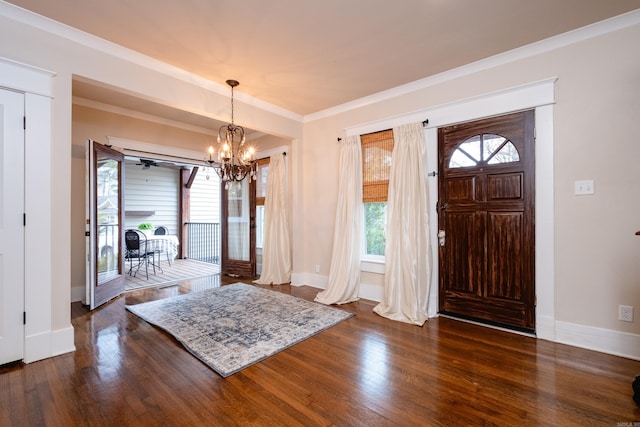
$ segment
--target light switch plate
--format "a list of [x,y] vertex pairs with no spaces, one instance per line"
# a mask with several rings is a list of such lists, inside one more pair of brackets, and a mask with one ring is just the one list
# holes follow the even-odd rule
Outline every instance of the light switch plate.
[[592,180],[581,180],[579,181],[575,181],[574,183],[575,195],[591,195],[595,193],[594,188],[594,181]]

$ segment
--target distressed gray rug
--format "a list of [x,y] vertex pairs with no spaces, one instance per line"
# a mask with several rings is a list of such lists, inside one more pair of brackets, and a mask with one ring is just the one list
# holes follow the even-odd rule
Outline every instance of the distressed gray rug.
[[125,306],[128,310],[148,322],[170,333],[189,351],[222,376],[226,377],[268,357],[345,320],[354,314],[349,312],[282,293],[241,283],[231,285],[140,304]]

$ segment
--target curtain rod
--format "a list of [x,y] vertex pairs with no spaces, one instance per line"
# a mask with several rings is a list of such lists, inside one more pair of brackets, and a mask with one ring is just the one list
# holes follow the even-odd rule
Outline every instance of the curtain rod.
[[[424,119],[426,120],[422,121],[422,125],[425,129],[428,125],[429,121],[429,119]],[[340,137],[339,137],[337,138],[337,142],[339,142],[343,139]]]

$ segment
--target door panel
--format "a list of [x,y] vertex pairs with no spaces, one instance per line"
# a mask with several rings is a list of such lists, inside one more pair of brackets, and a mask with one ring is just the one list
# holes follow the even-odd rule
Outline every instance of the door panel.
[[523,185],[523,173],[517,173],[513,174],[488,175],[488,191],[487,196],[490,201],[522,199],[523,195],[522,189]]
[[470,122],[439,129],[439,229],[444,231],[444,245],[439,249],[440,292],[439,305],[442,312],[530,331],[535,330],[534,163],[533,110],[494,118]]
[[440,269],[440,276],[447,289],[456,292],[469,294],[473,295],[479,293],[476,284],[479,282],[482,272],[477,269],[476,253],[472,250],[479,245],[477,231],[481,226],[480,222],[481,218],[474,212],[452,212],[447,217],[447,232],[446,245],[441,248],[450,265],[455,265],[455,268]]
[[25,139],[23,122],[24,114],[24,94],[0,89],[0,269],[0,365],[24,358],[24,327],[23,322],[24,300],[24,144]]
[[[500,298],[520,300],[521,296],[520,285],[524,280],[522,265],[519,261],[522,257],[522,239],[523,219],[521,213],[500,213],[488,212],[487,245],[487,271],[488,277],[486,294],[488,298]],[[504,258],[503,254],[511,255]]]
[[457,178],[452,178],[446,182],[448,198],[449,201],[454,201],[460,203],[472,203],[477,200],[476,191],[476,177],[459,177]]
[[87,279],[87,305],[93,309],[118,296],[124,291],[125,284],[124,267],[122,213],[124,204],[123,183],[123,170],[124,158],[123,154],[89,139],[88,143],[88,186],[88,193],[87,248],[88,252]]

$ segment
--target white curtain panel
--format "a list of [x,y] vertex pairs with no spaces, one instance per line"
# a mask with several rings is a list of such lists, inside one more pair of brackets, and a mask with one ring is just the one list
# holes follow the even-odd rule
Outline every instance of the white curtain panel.
[[362,237],[362,158],[360,139],[358,135],[349,136],[341,143],[339,165],[339,187],[335,223],[332,254],[327,289],[317,294],[315,301],[325,304],[344,304],[358,300],[358,296],[360,281],[360,252]]
[[268,175],[267,176],[264,219],[263,260],[261,277],[253,283],[264,284],[283,284],[291,282],[291,251],[289,225],[287,195],[286,170],[283,155],[277,155],[270,158]]
[[428,299],[430,286],[431,254],[429,234],[428,189],[425,170],[426,162],[426,146],[422,125],[418,123],[394,128],[394,145],[388,194],[387,217],[387,237],[385,249],[385,257],[384,300],[373,309],[377,314],[390,319],[422,326],[428,317]]

